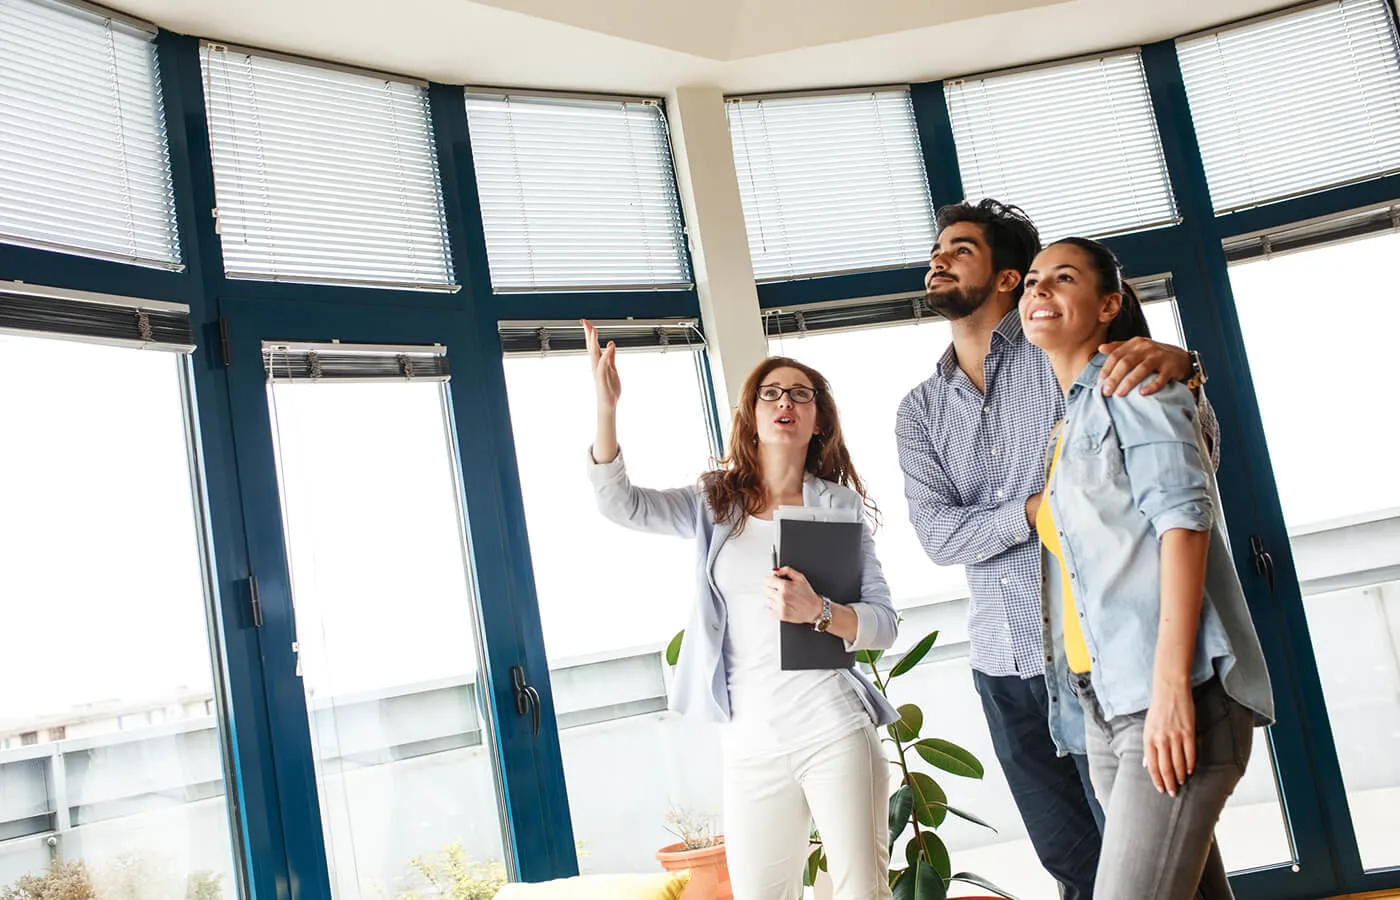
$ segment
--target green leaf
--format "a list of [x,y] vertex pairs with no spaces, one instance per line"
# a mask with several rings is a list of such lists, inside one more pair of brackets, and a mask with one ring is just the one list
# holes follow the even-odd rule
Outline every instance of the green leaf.
[[918,665],[933,646],[940,633],[936,630],[923,637],[893,668],[889,674],[889,678],[893,678],[903,674]]
[[892,889],[906,870],[904,869],[891,869],[888,873],[889,884]]
[[911,817],[913,805],[911,790],[908,785],[903,785],[890,797],[889,806],[889,844],[891,849],[907,827]]
[[906,847],[907,864],[914,866],[917,859],[921,857],[929,865],[946,881],[951,873],[951,865],[949,853],[942,839],[932,830],[925,829],[917,832],[916,836],[909,841]]
[[997,829],[984,820],[972,814],[958,808],[948,805],[945,798],[944,802],[940,804],[943,809],[969,822],[979,825],[997,833]]
[[916,704],[906,704],[897,708],[901,718],[889,727],[890,734],[897,740],[904,742],[917,740],[923,723],[923,715],[921,710]]
[[872,667],[883,655],[884,651],[880,650],[863,650],[855,652],[855,656],[858,662]]
[[970,872],[964,872],[953,875],[950,880],[964,882],[992,892],[1010,900],[1018,900],[1015,896],[982,877]]
[[931,867],[921,860],[917,866],[910,866],[893,886],[893,900],[947,900],[947,886],[942,877]]
[[932,738],[920,740],[914,747],[922,758],[930,764],[949,773],[969,778],[980,779],[984,774],[983,766],[975,755],[961,747],[945,740]]
[[665,651],[665,657],[667,664],[674,667],[678,662],[682,641],[685,633],[682,629],[672,639],[669,643]]
[[822,847],[816,847],[808,856],[805,868],[803,883],[805,887],[809,887],[813,886],[816,874],[818,870],[819,858],[822,852]]
[[930,827],[938,827],[945,821],[947,814],[947,797],[942,788],[927,774],[920,772],[908,772],[907,783],[911,790],[913,801],[913,810],[920,824]]

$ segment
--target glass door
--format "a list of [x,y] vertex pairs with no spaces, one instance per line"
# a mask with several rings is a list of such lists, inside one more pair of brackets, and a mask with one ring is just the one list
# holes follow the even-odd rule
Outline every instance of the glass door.
[[245,895],[230,811],[235,791],[225,779],[226,728],[213,637],[215,630],[197,443],[191,440],[192,389],[185,349],[146,349],[20,333],[0,335],[0,472],[0,674],[0,898],[76,897],[231,900]]
[[[304,896],[401,898],[431,896],[491,897],[515,872],[506,774],[498,763],[501,744],[534,737],[541,714],[539,691],[521,685],[522,710],[511,704],[503,727],[494,717],[477,569],[461,474],[460,436],[454,414],[453,321],[449,314],[337,310],[334,335],[317,329],[315,314],[292,306],[243,302],[229,314],[232,405],[255,583],[251,585],[270,697],[274,750],[288,831],[306,834],[289,853]],[[519,635],[509,627],[499,643],[519,644]]]

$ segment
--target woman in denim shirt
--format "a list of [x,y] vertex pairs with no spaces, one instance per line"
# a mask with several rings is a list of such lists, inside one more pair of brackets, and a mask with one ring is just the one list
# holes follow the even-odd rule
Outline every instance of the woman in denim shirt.
[[837,900],[889,900],[888,763],[874,727],[897,721],[898,713],[867,679],[853,669],[791,671],[781,669],[779,621],[808,624],[843,639],[847,650],[888,649],[896,638],[897,618],[868,527],[864,529],[859,602],[843,604],[818,596],[799,571],[774,568],[775,510],[782,505],[842,508],[854,522],[870,504],[844,444],[837,409],[827,381],[812,368],[782,357],[767,358],[746,379],[731,433],[729,455],[692,485],[668,490],[643,489],[630,483],[617,440],[616,409],[621,390],[614,344],[600,348],[595,328],[584,322],[597,399],[597,430],[589,467],[598,506],[606,518],[632,528],[691,539],[696,549],[696,595],[671,694],[672,709],[722,723],[725,839],[733,900],[800,900],[812,821],[821,831]]
[[1272,695],[1263,656],[1223,534],[1213,480],[1189,387],[1175,383],[1152,395],[1105,396],[1095,387],[1105,357],[1096,350],[1103,343],[1149,334],[1142,309],[1111,251],[1094,241],[1069,237],[1042,250],[1026,277],[1020,315],[1027,338],[1047,352],[1067,399],[1066,415],[1046,451],[1050,472],[1035,520],[1045,549],[1043,562],[1047,665],[1052,735],[1062,752],[1088,752],[1092,782],[1107,815],[1094,897],[1106,900],[1188,900],[1198,891],[1209,900],[1232,896],[1213,832],[1225,802],[1243,775],[1252,747],[1252,728],[1273,722]]

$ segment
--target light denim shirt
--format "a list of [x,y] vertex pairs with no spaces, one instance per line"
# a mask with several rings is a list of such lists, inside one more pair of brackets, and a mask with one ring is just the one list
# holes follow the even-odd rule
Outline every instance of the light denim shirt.
[[[599,509],[607,519],[636,530],[693,539],[696,549],[696,601],[689,619],[669,703],[671,710],[718,722],[729,722],[728,661],[724,653],[727,619],[726,604],[712,577],[715,561],[734,526],[717,522],[698,485],[666,490],[643,489],[630,484],[621,452],[609,463],[596,463],[589,454],[589,472]],[[858,620],[856,639],[845,643],[848,651],[889,649],[897,636],[897,617],[868,526],[864,527],[860,602],[850,605]],[[854,490],[807,474],[803,484],[804,506],[862,509],[863,501]],[[899,720],[897,711],[858,670],[841,671],[876,725],[887,725]]]
[[[1192,687],[1218,676],[1229,696],[1254,712],[1258,726],[1273,722],[1273,699],[1266,665],[1221,525],[1214,482],[1200,430],[1195,400],[1185,386],[1175,382],[1149,398],[1134,390],[1125,397],[1105,397],[1095,387],[1105,356],[1098,354],[1068,391],[1061,455],[1044,497],[1053,514],[1092,666],[1092,688],[1106,719],[1142,712],[1150,705],[1161,602],[1160,538],[1167,530],[1211,531],[1203,600],[1191,676]],[[1060,753],[1085,753],[1084,715],[1073,691],[1063,645],[1063,606],[1057,566],[1045,566],[1042,600],[1047,675],[1051,732]]]

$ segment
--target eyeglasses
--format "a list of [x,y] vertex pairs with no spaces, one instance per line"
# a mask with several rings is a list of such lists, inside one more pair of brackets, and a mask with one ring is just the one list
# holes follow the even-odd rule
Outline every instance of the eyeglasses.
[[769,402],[777,402],[786,394],[794,403],[801,404],[811,403],[816,397],[818,392],[815,388],[804,386],[796,386],[789,388],[783,388],[776,385],[763,385],[758,388],[758,399]]

